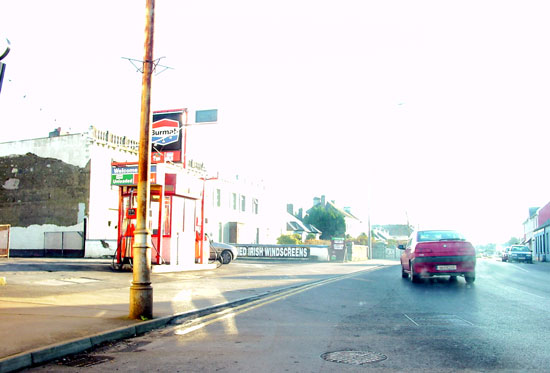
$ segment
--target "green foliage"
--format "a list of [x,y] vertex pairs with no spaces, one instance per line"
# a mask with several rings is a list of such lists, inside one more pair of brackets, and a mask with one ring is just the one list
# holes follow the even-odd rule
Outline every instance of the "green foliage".
[[322,234],[320,238],[322,239],[329,240],[333,237],[345,237],[345,222],[344,215],[333,209],[326,209],[319,205],[312,208],[304,219],[305,224],[310,224],[321,230]]
[[521,243],[520,239],[516,237],[512,237],[505,245],[508,246],[513,245],[517,245]]
[[299,234],[295,234],[291,235],[282,235],[276,239],[278,244],[289,245],[294,245],[301,244],[301,238]]
[[358,237],[353,240],[353,242],[359,245],[363,245],[368,246],[368,236],[367,234],[363,232]]
[[331,241],[329,240],[323,240],[309,239],[305,241],[304,244],[311,245],[320,245],[329,246],[331,245]]
[[306,237],[306,241],[311,240],[315,240],[316,236],[314,233],[308,233]]

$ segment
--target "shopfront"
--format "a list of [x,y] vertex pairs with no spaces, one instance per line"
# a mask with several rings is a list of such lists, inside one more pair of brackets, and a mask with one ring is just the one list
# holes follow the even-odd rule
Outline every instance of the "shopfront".
[[[197,263],[203,264],[208,262],[208,244],[201,250],[200,242],[203,218],[201,214],[202,182],[199,176],[190,172],[179,165],[160,163],[151,165],[151,179],[149,215],[149,227],[151,234],[151,258],[152,264],[168,264],[178,266],[183,266]],[[127,163],[112,163],[111,184],[119,186],[118,231],[118,237],[115,267],[120,269],[125,265],[132,265],[134,233],[136,223],[137,197],[137,164]]]

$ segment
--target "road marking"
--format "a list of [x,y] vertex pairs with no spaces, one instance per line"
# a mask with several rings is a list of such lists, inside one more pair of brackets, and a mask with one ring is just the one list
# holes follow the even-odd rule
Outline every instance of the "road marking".
[[523,268],[518,266],[519,265],[513,265],[514,268],[521,270],[525,272],[529,272],[529,271]]
[[407,319],[417,326],[419,326],[419,324],[417,323],[411,318],[406,314],[403,314]]
[[537,297],[543,299],[547,299],[546,297],[531,293],[514,287],[504,285],[503,287],[506,288],[532,296]]
[[[219,321],[226,319],[232,318],[238,315],[275,302],[306,291],[314,288],[356,276],[368,272],[383,268],[384,266],[380,265],[356,272],[350,274],[340,275],[326,279],[320,280],[312,283],[308,283],[282,291],[276,294],[270,295],[235,307],[229,308],[201,317],[190,320],[175,329],[174,334],[179,335],[185,335]],[[170,333],[172,329],[161,332],[161,334]]]
[[474,326],[473,323],[458,316],[453,314],[424,313],[417,313],[410,316],[406,314],[403,314],[406,318],[417,326],[465,326],[464,323],[468,326]]

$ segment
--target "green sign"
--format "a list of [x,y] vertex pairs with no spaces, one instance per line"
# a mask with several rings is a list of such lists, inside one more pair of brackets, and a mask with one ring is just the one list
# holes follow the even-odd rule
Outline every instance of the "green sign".
[[129,185],[134,183],[134,174],[112,174],[111,183],[113,185]]

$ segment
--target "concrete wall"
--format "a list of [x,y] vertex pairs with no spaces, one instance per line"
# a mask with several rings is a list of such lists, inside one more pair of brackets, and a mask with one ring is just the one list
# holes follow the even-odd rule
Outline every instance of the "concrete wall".
[[33,252],[39,255],[44,248],[44,234],[50,232],[83,232],[83,223],[79,223],[71,226],[60,226],[51,224],[37,225],[31,225],[27,227],[10,227],[10,255],[15,256],[19,256],[15,251],[25,251],[30,253]]
[[83,168],[68,164],[60,160],[51,158],[43,158],[30,153],[19,155],[0,157],[0,176],[4,182],[0,191],[0,221],[13,227],[27,227],[31,225],[39,225],[50,224],[63,227],[70,226],[83,222],[87,209],[89,195],[88,191],[90,178],[89,165]]

